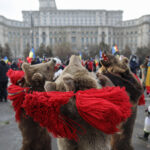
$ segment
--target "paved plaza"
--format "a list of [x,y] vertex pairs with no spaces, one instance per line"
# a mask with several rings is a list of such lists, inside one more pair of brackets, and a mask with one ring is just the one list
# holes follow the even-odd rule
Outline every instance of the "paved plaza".
[[[15,119],[13,109],[10,103],[11,102],[3,103],[5,102],[1,103],[0,104],[0,150],[19,150],[21,146],[22,139],[21,134],[14,119]],[[144,111],[147,105],[149,105],[150,103],[150,99],[148,98],[147,97],[146,106],[140,106],[138,109],[138,112],[135,126],[134,130],[133,139],[133,143],[135,150],[150,150],[150,137],[148,142],[145,142],[138,139],[137,136],[138,134],[142,134],[143,132],[143,127],[145,115]],[[54,139],[53,138],[52,147],[53,147],[52,150],[57,150],[56,140]]]

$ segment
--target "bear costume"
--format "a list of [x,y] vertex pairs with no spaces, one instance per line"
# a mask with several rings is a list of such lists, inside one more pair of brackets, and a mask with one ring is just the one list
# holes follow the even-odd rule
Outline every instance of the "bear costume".
[[[83,126],[86,131],[86,134],[81,135],[79,134],[78,136],[79,138],[77,142],[73,140],[70,140],[66,138],[58,138],[57,143],[58,141],[58,149],[61,150],[111,150],[111,135],[103,132],[99,130],[92,126],[83,119],[80,115],[77,109],[76,104],[76,100],[75,96],[71,98],[70,98],[69,102],[61,107],[61,115],[62,113],[65,117],[66,116],[80,125]],[[99,80],[97,80],[95,74],[92,73],[85,69],[82,65],[79,57],[77,56],[71,56],[69,64],[55,82],[49,82],[49,81],[45,83],[45,90],[48,91],[72,91],[75,93],[80,90],[95,89],[93,88],[97,89],[101,88],[101,85],[99,84]],[[106,77],[105,79],[107,85],[110,86],[108,85],[114,86],[112,82]],[[77,130],[82,131],[80,128]]]
[[[23,105],[21,104],[25,98],[24,93],[31,93],[34,91],[40,91],[40,92],[44,91],[44,87],[45,81],[52,81],[54,76],[55,70],[55,65],[56,61],[52,59],[48,62],[35,65],[32,65],[25,63],[21,66],[23,71],[14,72],[10,70],[8,73],[8,77],[9,76],[12,83],[13,88],[9,87],[8,90],[10,92],[16,88],[28,89],[26,91],[24,90],[20,92],[14,92],[14,94],[10,94],[10,101],[12,97],[12,101],[13,99],[13,95],[16,96],[20,94],[22,94],[21,99],[15,100],[14,98],[13,105],[16,112],[16,120],[18,121],[18,125],[23,137],[22,146],[20,150],[51,150],[51,138],[46,128],[41,127],[41,126],[30,117],[28,116],[22,107],[23,106],[21,106],[18,110],[17,105]],[[20,79],[15,81],[15,77]],[[18,76],[22,73],[22,75]]]
[[143,88],[141,84],[134,75],[129,68],[128,61],[128,59],[124,57],[122,60],[120,60],[116,57],[110,54],[105,54],[105,56],[103,60],[101,60],[101,64],[102,66],[99,71],[99,74],[97,74],[98,78],[102,79],[101,75],[105,76],[105,81],[103,77],[102,81],[102,85],[105,86],[107,86],[106,82],[110,81],[116,86],[125,87],[127,92],[130,97],[130,101],[133,106],[132,107],[132,115],[128,118],[126,122],[122,123],[122,124],[120,127],[120,128],[122,132],[119,134],[114,134],[112,137],[111,143],[112,147],[112,150],[133,150],[132,144],[131,143],[133,130],[137,112],[137,107],[139,100],[143,93]]

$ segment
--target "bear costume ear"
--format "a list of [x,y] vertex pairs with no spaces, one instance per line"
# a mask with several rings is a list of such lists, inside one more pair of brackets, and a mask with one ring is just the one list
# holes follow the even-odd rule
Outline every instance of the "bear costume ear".
[[48,91],[46,92],[51,91],[56,91],[56,83],[54,82],[46,81],[44,87],[45,91]]
[[22,69],[25,73],[30,67],[30,64],[26,63],[23,63],[22,65]]
[[66,88],[67,91],[74,91],[75,88],[73,76],[69,74],[66,74],[63,78],[64,84]]

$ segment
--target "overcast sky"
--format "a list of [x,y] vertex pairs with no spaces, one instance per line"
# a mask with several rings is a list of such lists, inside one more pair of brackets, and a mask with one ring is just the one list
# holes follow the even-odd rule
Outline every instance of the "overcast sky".
[[[134,19],[140,17],[144,15],[150,14],[150,0],[56,0],[56,4],[58,9],[97,9],[116,10],[122,10],[124,11],[123,16],[123,20]],[[38,10],[39,8],[39,0],[0,0],[0,15],[2,15],[10,19],[21,20],[22,20],[22,15],[21,11],[24,10]]]

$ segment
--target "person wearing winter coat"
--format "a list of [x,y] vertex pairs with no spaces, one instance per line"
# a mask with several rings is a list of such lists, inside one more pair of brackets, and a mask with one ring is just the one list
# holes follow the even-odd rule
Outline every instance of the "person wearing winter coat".
[[2,60],[0,62],[0,101],[1,103],[4,99],[5,102],[7,102],[7,90],[8,78],[6,74],[8,70],[9,69],[7,64]]

